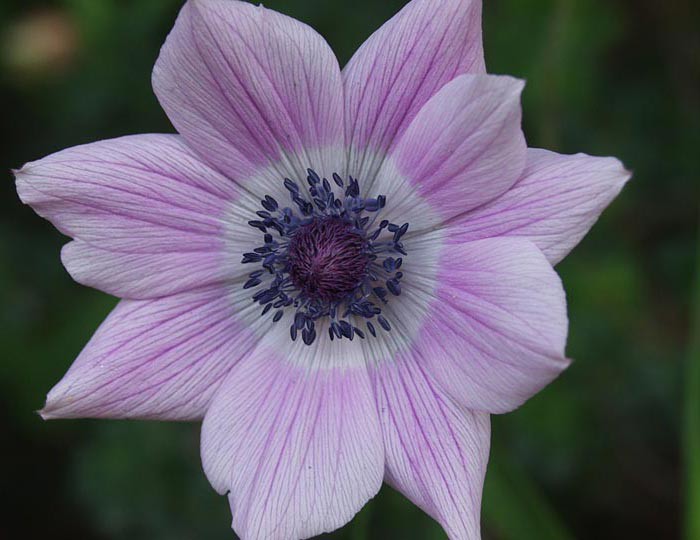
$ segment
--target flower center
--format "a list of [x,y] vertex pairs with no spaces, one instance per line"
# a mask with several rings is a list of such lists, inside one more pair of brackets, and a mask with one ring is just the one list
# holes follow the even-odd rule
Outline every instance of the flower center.
[[357,233],[351,224],[336,217],[316,219],[309,224],[299,228],[291,239],[288,253],[290,277],[294,285],[308,298],[331,302],[341,300],[356,289],[361,284],[370,261],[366,249],[366,241],[362,234]]
[[268,195],[261,202],[263,210],[256,212],[260,219],[249,221],[249,225],[263,233],[264,244],[243,256],[243,264],[258,264],[263,268],[250,273],[244,289],[260,288],[251,299],[263,307],[262,316],[274,310],[273,323],[281,320],[287,307],[295,310],[290,327],[290,338],[295,341],[300,333],[305,344],[310,345],[316,340],[316,324],[323,319],[328,319],[328,334],[330,339],[366,338],[364,331],[359,325],[362,321],[371,335],[376,336],[375,322],[386,331],[391,331],[391,325],[382,314],[381,306],[388,303],[390,295],[401,295],[402,255],[406,255],[402,239],[409,227],[407,223],[400,226],[383,219],[377,226],[377,215],[386,205],[386,198],[380,195],[376,199],[360,197],[359,182],[351,177],[347,183],[337,174],[333,175],[336,191],[326,178],[321,179],[313,170],[308,170],[308,198],[296,182],[285,178],[284,183],[294,207],[281,208],[278,202]]

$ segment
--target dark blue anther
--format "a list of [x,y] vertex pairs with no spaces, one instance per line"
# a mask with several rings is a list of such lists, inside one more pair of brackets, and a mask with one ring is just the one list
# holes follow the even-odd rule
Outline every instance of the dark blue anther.
[[297,329],[301,329],[303,328],[305,324],[306,316],[305,314],[301,312],[297,312],[295,315],[294,321],[294,325]]
[[377,318],[377,320],[380,325],[384,330],[389,331],[391,330],[391,327],[389,323],[383,316],[379,315]]
[[337,338],[342,338],[342,334],[339,323],[335,322],[332,322],[330,327],[332,331],[333,331]]
[[349,177],[349,181],[348,186],[346,189],[346,197],[359,197],[360,193],[359,184],[353,177]]
[[374,294],[383,300],[386,298],[387,294],[387,290],[381,287],[375,287],[373,290]]
[[353,339],[354,335],[354,327],[351,325],[346,321],[341,320],[339,323],[341,334],[345,337],[351,340]]
[[377,199],[368,199],[364,201],[364,209],[368,211],[369,212],[375,212],[379,210],[380,209],[380,205]]
[[298,193],[299,192],[299,188],[297,184],[293,181],[287,178],[284,181],[284,185],[287,190],[294,194]]
[[[388,294],[401,295],[402,258],[395,256],[407,254],[401,241],[408,229],[408,224],[398,225],[383,219],[377,226],[368,213],[377,213],[386,206],[386,197],[362,198],[358,180],[350,176],[346,181],[337,174],[332,175],[333,184],[344,190],[344,194],[336,198],[329,180],[308,169],[307,181],[310,198],[301,191],[298,182],[285,178],[284,184],[292,203],[291,207],[280,208],[278,201],[267,194],[261,202],[262,209],[256,212],[257,219],[248,224],[263,233],[264,244],[243,255],[243,264],[260,264],[263,269],[251,272],[243,288],[264,287],[255,293],[252,300],[263,306],[262,316],[275,310],[272,320],[276,323],[282,319],[285,308],[295,309],[293,321],[289,328],[291,340],[296,340],[300,332],[304,343],[309,346],[316,341],[316,321],[329,318],[328,339],[365,339],[366,333],[350,322],[349,317],[364,319],[369,333],[376,338],[376,329],[370,319],[375,319],[383,330],[389,331],[392,327],[382,314],[382,305],[388,303]],[[383,239],[383,231],[388,230],[392,235]]]
[[321,178],[319,176],[315,171],[311,169],[307,169],[308,176],[307,179],[310,185],[313,186],[321,182]]
[[264,233],[268,232],[267,231],[265,225],[262,221],[257,220],[253,220],[248,222],[248,225],[252,227],[260,230]]
[[302,338],[304,343],[308,346],[310,346],[314,341],[316,337],[316,334],[315,329],[311,328],[312,329],[304,329],[302,332]]
[[271,196],[267,195],[264,200],[261,201],[261,205],[262,205],[264,209],[270,212],[275,212],[278,208],[278,204],[276,200],[272,197]]
[[243,259],[242,263],[258,262],[262,260],[264,258],[263,257],[256,253],[246,253],[243,255]]
[[399,242],[401,238],[407,231],[409,227],[409,223],[406,223],[397,230],[394,235],[393,240],[395,242]]
[[386,282],[387,289],[394,295],[398,297],[401,293],[401,287],[399,283],[396,279],[391,279]]

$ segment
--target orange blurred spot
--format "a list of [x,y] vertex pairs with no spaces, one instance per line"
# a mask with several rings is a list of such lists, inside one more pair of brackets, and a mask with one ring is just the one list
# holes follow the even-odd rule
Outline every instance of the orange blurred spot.
[[9,24],[2,37],[2,59],[8,70],[18,76],[40,77],[62,72],[71,65],[76,56],[78,45],[78,34],[75,22],[66,12],[58,10],[42,10],[30,14]]

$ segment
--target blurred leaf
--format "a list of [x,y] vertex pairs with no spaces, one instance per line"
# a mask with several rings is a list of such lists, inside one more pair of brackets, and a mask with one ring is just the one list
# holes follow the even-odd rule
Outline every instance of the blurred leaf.
[[697,261],[695,273],[695,286],[693,308],[693,317],[691,323],[691,340],[686,372],[686,401],[684,438],[685,446],[684,450],[686,464],[685,468],[686,498],[685,505],[686,525],[685,536],[686,540],[700,540],[700,233],[698,237]]
[[560,519],[535,484],[527,475],[524,470],[508,457],[504,451],[493,448],[486,479],[483,507],[483,518],[487,529],[492,536],[500,540],[572,540],[573,536],[568,532]]
[[[361,513],[370,512],[370,522],[366,534],[367,540],[399,540],[416,538],[423,540],[446,540],[447,537],[440,525],[407,499],[399,492],[384,484],[378,495],[372,499]],[[340,536],[333,535],[333,538],[343,539],[347,538],[341,530]],[[347,528],[352,531],[353,521]]]
[[498,2],[485,2],[484,40],[488,72],[514,74],[527,79],[527,85],[523,96],[526,133],[540,146],[557,150],[565,147],[565,139],[576,119],[599,106],[602,98],[599,87],[602,81],[601,72],[605,67],[600,58],[621,31],[619,9],[615,3],[597,0],[502,0]]
[[371,524],[371,520],[374,507],[371,500],[353,519],[347,527],[348,531],[347,536],[348,540],[367,540],[370,538]]
[[103,422],[95,423],[95,434],[91,441],[75,453],[73,465],[74,490],[79,503],[93,522],[94,527],[108,538],[115,540],[213,540],[221,538],[236,538],[230,530],[230,515],[226,498],[218,496],[210,487],[201,469],[199,454],[199,427],[194,424],[181,424],[149,422]]

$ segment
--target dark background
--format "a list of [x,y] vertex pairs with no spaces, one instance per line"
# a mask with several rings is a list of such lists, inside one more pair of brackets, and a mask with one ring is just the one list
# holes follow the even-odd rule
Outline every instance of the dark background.
[[[700,301],[693,301],[692,284],[696,265],[700,150],[700,3],[693,0],[486,0],[484,24],[488,71],[516,75],[529,81],[524,95],[525,129],[531,146],[620,157],[636,176],[582,244],[559,268],[568,291],[571,325],[568,354],[577,360],[561,379],[514,414],[494,418],[494,450],[485,493],[484,538],[496,540],[635,540],[680,538],[691,503],[684,493],[700,493],[700,469],[689,470],[684,455],[695,444],[700,456],[700,375],[691,362],[692,315]],[[0,449],[2,453],[0,538],[115,540],[233,539],[227,502],[210,489],[199,465],[197,425],[124,422],[62,421],[45,423],[34,413],[116,300],[73,283],[59,262],[59,248],[67,240],[17,200],[9,169],[68,146],[130,133],[173,131],[150,89],[150,71],[180,5],[180,0],[1,0],[0,5],[0,105],[3,142],[0,146]],[[343,63],[374,29],[401,7],[402,0],[268,0],[265,4],[313,25],[327,38]],[[386,487],[351,524],[330,537],[340,539],[444,539],[439,527],[395,492]],[[700,540],[700,527],[684,538]],[[697,423],[684,412],[695,406]]]

